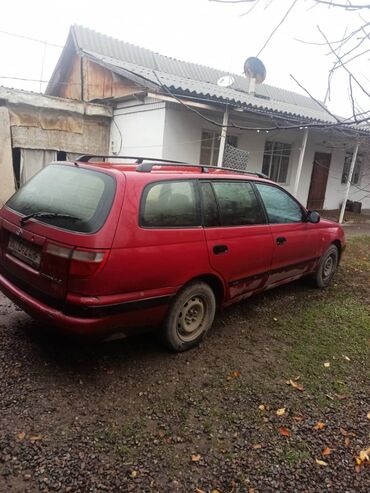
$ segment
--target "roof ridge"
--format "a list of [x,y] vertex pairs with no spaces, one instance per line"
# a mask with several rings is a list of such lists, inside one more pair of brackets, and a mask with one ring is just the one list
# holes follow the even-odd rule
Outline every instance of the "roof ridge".
[[[144,50],[152,54],[182,63],[186,63],[195,66],[210,69],[216,71],[223,72],[223,73],[242,77],[242,74],[238,74],[223,70],[224,69],[214,67],[207,65],[184,60],[178,58],[163,54],[145,47],[123,40],[113,36],[108,35],[87,27],[75,24],[71,26],[72,30],[76,28],[85,30],[112,40],[117,41],[120,43],[134,47],[139,49]],[[270,87],[276,87],[275,85]]]

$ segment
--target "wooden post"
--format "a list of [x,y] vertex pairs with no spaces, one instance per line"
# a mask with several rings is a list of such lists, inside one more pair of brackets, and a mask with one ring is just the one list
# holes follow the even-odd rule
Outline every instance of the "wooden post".
[[293,193],[294,196],[297,197],[298,190],[300,178],[301,174],[306,147],[308,136],[308,131],[307,127],[304,131],[300,152],[295,180],[294,184]]
[[359,143],[357,143],[354,150],[352,157],[350,168],[346,185],[344,199],[341,208],[339,219],[339,223],[342,224],[344,216],[346,205],[348,198],[350,188],[354,169],[357,157],[359,145]]
[[227,132],[227,128],[229,117],[229,107],[227,104],[223,117],[222,128],[220,142],[219,152],[217,165],[218,167],[222,167],[224,152],[226,141]]

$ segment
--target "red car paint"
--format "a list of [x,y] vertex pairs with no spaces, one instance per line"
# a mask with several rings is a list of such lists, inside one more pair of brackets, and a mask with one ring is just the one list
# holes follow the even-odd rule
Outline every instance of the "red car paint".
[[[23,215],[6,204],[0,211],[0,289],[13,301],[32,316],[64,331],[79,334],[98,334],[107,335],[115,331],[160,326],[175,295],[183,286],[195,279],[202,278],[216,291],[219,307],[226,306],[256,293],[291,281],[315,271],[321,256],[334,242],[342,252],[345,245],[343,230],[337,223],[325,220],[315,224],[303,220],[299,223],[242,225],[237,226],[150,228],[140,226],[140,206],[144,188],[153,182],[192,180],[197,188],[202,181],[239,181],[277,185],[269,180],[250,174],[238,174],[224,170],[209,170],[205,173],[199,168],[158,165],[152,171],[140,172],[132,165],[80,162],[78,168],[98,171],[113,177],[116,186],[112,205],[104,223],[98,231],[90,233],[71,231],[33,218],[22,224]],[[33,244],[41,256],[41,264],[37,268],[12,253],[8,242],[16,236],[24,245]],[[53,163],[55,167],[75,167],[74,163]],[[226,251],[216,255],[214,250],[226,244]],[[285,244],[278,244],[282,236]]]

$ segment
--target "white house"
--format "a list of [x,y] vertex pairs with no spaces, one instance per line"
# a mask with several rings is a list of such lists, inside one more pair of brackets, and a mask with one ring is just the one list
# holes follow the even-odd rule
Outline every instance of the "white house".
[[242,150],[248,151],[248,169],[265,173],[296,195],[308,208],[325,209],[338,209],[343,202],[352,156],[358,145],[358,152],[348,196],[349,200],[362,202],[362,207],[370,210],[370,133],[368,128],[347,125],[345,120],[338,121],[319,103],[308,97],[264,84],[257,84],[254,90],[250,90],[250,82],[247,78],[233,74],[234,83],[228,87],[218,87],[217,82],[227,72],[170,58],[78,26],[72,26],[66,44],[47,88],[47,95],[105,104],[114,109],[111,121],[110,154],[156,157],[205,164],[222,164],[219,158],[219,147],[223,148],[225,142]]

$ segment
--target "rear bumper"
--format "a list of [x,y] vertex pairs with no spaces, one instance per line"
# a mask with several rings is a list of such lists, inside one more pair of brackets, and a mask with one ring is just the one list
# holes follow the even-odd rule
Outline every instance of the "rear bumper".
[[[143,300],[117,305],[105,306],[103,310],[97,311],[95,307],[85,307],[82,311],[79,306],[69,306],[64,309],[59,309],[52,307],[32,296],[17,286],[0,273],[0,290],[10,299],[32,317],[39,320],[64,332],[79,335],[108,335],[120,329],[128,332],[143,327],[159,327],[166,313],[170,297],[163,297]],[[73,314],[78,312],[79,316]]]

